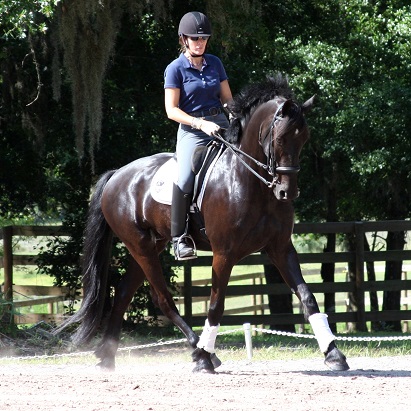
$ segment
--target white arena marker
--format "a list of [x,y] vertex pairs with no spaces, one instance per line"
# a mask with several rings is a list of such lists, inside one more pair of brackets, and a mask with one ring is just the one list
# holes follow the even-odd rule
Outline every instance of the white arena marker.
[[252,347],[251,328],[250,323],[244,323],[243,325],[245,336],[245,342],[246,346],[247,354],[248,359],[252,359],[253,354],[252,351]]

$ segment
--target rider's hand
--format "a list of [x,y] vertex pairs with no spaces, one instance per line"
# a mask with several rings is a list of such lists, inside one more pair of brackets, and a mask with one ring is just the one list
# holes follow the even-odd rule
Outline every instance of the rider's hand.
[[212,136],[218,133],[220,129],[220,127],[219,125],[215,123],[210,121],[202,120],[201,125],[201,130],[205,133],[210,136]]

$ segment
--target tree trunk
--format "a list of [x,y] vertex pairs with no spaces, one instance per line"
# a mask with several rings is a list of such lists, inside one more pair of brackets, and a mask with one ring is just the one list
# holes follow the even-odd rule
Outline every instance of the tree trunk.
[[[292,299],[292,295],[272,295],[268,294],[268,298],[270,314],[288,314],[293,313]],[[264,272],[267,285],[268,284],[280,284],[285,283],[279,271],[276,266],[271,264],[269,265],[264,265]],[[270,323],[270,329],[274,330],[290,332],[295,332],[295,324],[280,324]]]
[[[383,310],[400,310],[401,302],[401,291],[385,291],[383,299]],[[386,281],[393,280],[401,280],[402,272],[402,261],[386,261],[385,278]],[[401,231],[402,232],[388,232],[386,243],[387,245],[387,250],[403,250],[405,243],[404,237],[405,233]],[[385,325],[389,330],[401,332],[401,321],[387,321]]]

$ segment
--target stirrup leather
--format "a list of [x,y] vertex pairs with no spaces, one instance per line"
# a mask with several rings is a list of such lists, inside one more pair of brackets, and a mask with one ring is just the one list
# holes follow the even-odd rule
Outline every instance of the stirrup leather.
[[[194,240],[191,235],[184,233],[180,237],[179,236],[177,241],[173,241],[174,251],[176,260],[186,260],[193,259],[197,258],[197,253],[196,246]],[[180,253],[180,244],[185,244],[187,247],[192,248],[192,254],[185,256],[181,256]],[[189,241],[187,245],[186,240],[190,240]]]

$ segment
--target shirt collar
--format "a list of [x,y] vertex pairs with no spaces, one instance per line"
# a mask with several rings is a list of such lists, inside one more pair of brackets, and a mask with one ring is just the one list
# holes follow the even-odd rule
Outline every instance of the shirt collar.
[[[182,60],[183,67],[186,68],[192,68],[190,61],[187,58],[184,54],[185,53],[181,53],[180,55],[180,59]],[[204,54],[203,57],[203,67],[207,66],[206,54]]]

